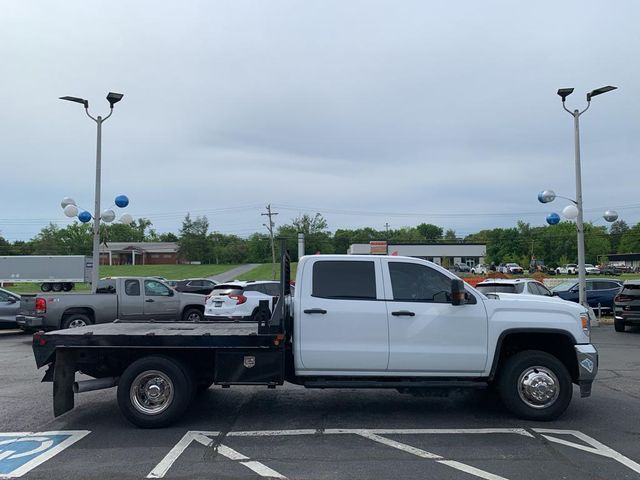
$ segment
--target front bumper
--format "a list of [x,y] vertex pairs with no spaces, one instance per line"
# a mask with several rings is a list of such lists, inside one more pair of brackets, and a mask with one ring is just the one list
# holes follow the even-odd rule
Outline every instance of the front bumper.
[[26,329],[38,328],[43,327],[44,323],[43,318],[41,317],[26,316],[22,315],[16,315],[16,322],[19,328]]
[[580,388],[581,397],[587,397],[591,395],[592,384],[598,371],[598,351],[593,345],[589,344],[574,345],[576,353],[576,358],[578,366],[578,375],[577,382]]

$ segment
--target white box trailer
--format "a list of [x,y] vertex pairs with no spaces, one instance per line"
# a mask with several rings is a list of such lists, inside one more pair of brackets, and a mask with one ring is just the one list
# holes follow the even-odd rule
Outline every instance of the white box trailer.
[[0,283],[41,283],[41,291],[68,291],[72,289],[75,283],[90,282],[93,264],[92,258],[81,255],[57,256],[37,256],[0,256]]

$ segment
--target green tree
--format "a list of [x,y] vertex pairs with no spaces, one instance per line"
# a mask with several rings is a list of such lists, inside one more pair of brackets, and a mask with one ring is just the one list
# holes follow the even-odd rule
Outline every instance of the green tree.
[[197,261],[206,262],[211,260],[210,244],[207,238],[207,234],[209,227],[209,223],[206,216],[199,216],[193,221],[188,213],[183,221],[180,232],[179,247],[179,252],[181,256],[190,261]]
[[611,224],[610,231],[609,231],[611,246],[611,252],[617,252],[623,236],[627,233],[630,229],[627,223],[623,220],[617,220]]
[[455,230],[451,229],[447,229],[444,235],[444,240],[449,241],[457,241],[457,238]]
[[432,224],[420,223],[416,228],[422,237],[422,239],[428,242],[435,242],[442,239],[443,235],[443,229],[440,227]]
[[[313,216],[306,214],[301,215],[293,219],[291,224],[281,225],[277,231],[277,236],[286,238],[289,246],[297,245],[297,234],[302,232],[305,236],[305,254],[312,254],[317,252],[326,253],[333,253],[333,243],[331,235],[327,229],[328,225],[326,221],[320,213],[317,213]],[[293,257],[297,258],[297,249],[289,247]]]
[[638,223],[623,234],[618,247],[618,253],[640,253],[640,223]]

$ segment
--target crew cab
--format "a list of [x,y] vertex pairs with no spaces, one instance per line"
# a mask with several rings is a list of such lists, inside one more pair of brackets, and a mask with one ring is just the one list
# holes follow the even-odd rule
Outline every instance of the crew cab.
[[25,330],[38,329],[50,330],[72,328],[121,320],[194,321],[201,320],[203,316],[205,296],[176,292],[156,277],[113,277],[100,280],[95,293],[47,293],[36,295],[23,295],[21,305],[16,320],[19,327]]
[[[267,300],[260,302],[261,315],[256,323],[219,322],[169,323],[118,322],[33,335],[33,346],[37,367],[49,366],[44,381],[54,381],[54,414],[58,416],[74,407],[74,393],[117,386],[117,398],[122,414],[139,427],[162,427],[177,420],[198,392],[214,384],[223,386],[258,385],[274,388],[286,382],[310,388],[388,388],[420,396],[432,391],[496,386],[506,407],[518,417],[536,420],[551,420],[562,414],[570,403],[575,383],[583,396],[589,396],[598,367],[598,353],[590,341],[590,321],[584,307],[566,302],[490,299],[442,267],[422,259],[395,256],[317,255],[302,257],[298,264],[295,296],[290,295],[289,260],[282,245],[280,293],[273,309]],[[96,379],[74,382],[77,370]]]

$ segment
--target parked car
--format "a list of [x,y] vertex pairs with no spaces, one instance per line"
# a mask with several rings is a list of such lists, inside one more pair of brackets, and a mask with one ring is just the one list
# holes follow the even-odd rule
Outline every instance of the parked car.
[[270,300],[280,294],[280,283],[277,281],[235,281],[216,285],[206,299],[204,315],[206,320],[221,320],[228,319],[235,320],[256,321],[258,310],[260,300]]
[[620,292],[614,299],[614,327],[617,332],[624,332],[627,325],[640,325],[640,280],[628,280],[623,283],[623,288]]
[[556,268],[556,274],[575,275],[578,273],[578,265],[576,264],[566,264],[566,265],[559,267]]
[[592,274],[598,275],[601,273],[600,269],[591,264],[585,264],[585,270],[587,275]]
[[523,272],[523,268],[521,267],[516,263],[501,263],[497,268],[497,272],[507,274],[522,274]]
[[483,264],[478,264],[471,268],[471,273],[479,275],[484,275],[488,273],[489,268],[487,265]]
[[16,318],[17,325],[24,330],[42,329],[51,330],[81,327],[91,324],[112,322],[117,319],[125,321],[129,320],[140,321],[150,320],[161,321],[202,321],[204,306],[204,296],[186,293],[176,292],[163,282],[153,277],[111,277],[102,279],[98,283],[96,293],[46,293],[35,295],[26,294],[22,296],[20,310]]
[[182,292],[188,293],[192,293],[204,295],[209,295],[218,282],[205,278],[193,278],[182,280],[177,282],[173,288],[177,291]]
[[625,272],[616,266],[612,265],[602,265],[598,267],[601,275],[618,276]]
[[470,273],[471,271],[470,267],[467,264],[463,263],[455,263],[454,266],[454,270],[455,272],[466,273]]
[[20,296],[4,289],[0,288],[0,326],[16,326],[16,316],[19,310],[21,297]]
[[[602,308],[613,309],[614,300],[615,296],[619,293],[622,288],[622,283],[616,280],[602,279],[586,279],[586,295],[588,304],[593,308],[597,308],[599,304]],[[578,281],[574,280],[568,280],[551,289],[554,294],[566,300],[577,302],[579,301],[579,290]]]
[[487,279],[477,284],[476,289],[485,294],[491,293],[492,294],[512,294],[531,295],[552,297],[553,293],[545,285],[538,281],[533,279]]

